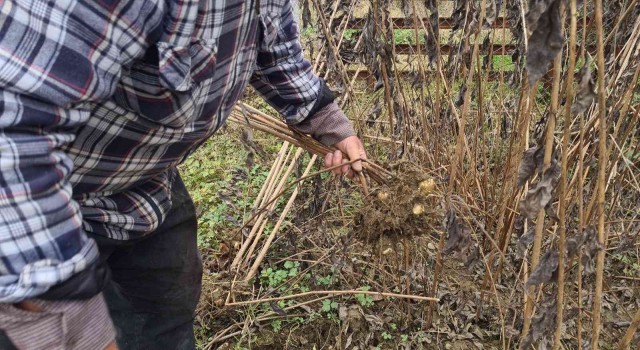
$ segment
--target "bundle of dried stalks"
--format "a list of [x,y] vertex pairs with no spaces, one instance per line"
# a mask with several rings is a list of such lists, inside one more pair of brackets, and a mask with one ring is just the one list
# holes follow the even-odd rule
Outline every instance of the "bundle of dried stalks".
[[[333,152],[335,148],[326,146],[320,143],[311,137],[303,134],[287,126],[284,122],[277,118],[268,115],[244,103],[239,103],[230,117],[230,120],[245,126],[264,132],[302,148],[317,156],[323,157],[327,154]],[[392,174],[379,165],[372,161],[364,160],[363,167],[370,178],[380,184],[386,183]]]

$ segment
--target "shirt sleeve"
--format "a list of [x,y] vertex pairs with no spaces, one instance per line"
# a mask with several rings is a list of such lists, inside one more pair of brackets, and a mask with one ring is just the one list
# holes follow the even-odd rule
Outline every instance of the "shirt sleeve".
[[15,302],[37,296],[95,263],[98,256],[98,250],[94,241],[87,238],[81,227],[81,217],[78,206],[71,198],[72,189],[68,179],[74,162],[60,149],[67,143],[73,140],[73,134],[68,131],[58,130],[51,125],[57,120],[79,120],[83,118],[76,111],[63,109],[5,90],[0,90],[0,207],[0,303]]
[[[312,67],[309,61],[304,58],[302,47],[299,40],[299,31],[292,8],[291,1],[273,1],[268,3],[281,4],[277,10],[272,9],[275,5],[261,8],[259,28],[259,35],[257,65],[250,83],[265,99],[272,106],[283,116],[288,124],[294,125],[299,123],[334,99],[322,101],[327,89],[323,81],[312,72]],[[317,102],[324,105],[316,105]]]
[[[104,57],[100,63],[115,71],[113,76],[100,73],[88,57],[91,47],[84,47],[82,42],[73,40],[65,30],[74,8],[74,2],[53,2],[41,7],[12,2],[13,6],[0,6],[0,22],[4,23],[0,31],[0,303],[12,303],[40,296],[76,276],[84,276],[81,286],[86,286],[87,271],[96,271],[99,252],[95,241],[88,238],[82,228],[82,219],[78,205],[72,198],[72,188],[69,178],[74,162],[65,149],[74,139],[76,130],[86,123],[90,114],[89,97],[107,96],[117,75],[116,66],[108,66],[109,61]],[[86,297],[99,293],[99,288],[91,291],[74,289],[71,294],[61,294],[60,298]]]

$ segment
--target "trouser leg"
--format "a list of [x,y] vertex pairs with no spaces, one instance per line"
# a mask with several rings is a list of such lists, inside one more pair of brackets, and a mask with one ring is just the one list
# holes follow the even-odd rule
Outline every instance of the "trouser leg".
[[121,350],[138,349],[195,349],[195,340],[193,332],[193,320],[201,289],[202,265],[196,242],[197,223],[194,206],[181,180],[178,176],[173,185],[172,197],[173,206],[163,224],[149,237],[131,244],[113,246],[103,240],[97,240],[112,271],[113,280],[105,291],[105,298],[118,333],[117,341]]

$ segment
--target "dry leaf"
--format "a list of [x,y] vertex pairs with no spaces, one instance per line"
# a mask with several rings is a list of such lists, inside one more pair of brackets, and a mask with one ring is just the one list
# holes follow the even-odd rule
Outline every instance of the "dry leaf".
[[528,40],[527,63],[527,69],[529,80],[531,86],[547,72],[550,64],[561,50],[564,40],[562,29],[562,24],[560,14],[560,0],[538,0],[530,2],[530,9],[527,14],[526,21],[528,29],[532,32]]
[[519,208],[520,212],[530,220],[534,220],[540,210],[544,209],[552,199],[552,194],[560,174],[560,168],[555,160],[551,164],[550,168],[545,171],[541,179],[534,188],[528,191],[526,196],[520,203]]
[[535,235],[535,226],[531,225],[530,225],[525,234],[521,235],[517,243],[518,252],[520,257],[524,256],[524,254],[528,248],[530,244],[534,241]]
[[557,314],[556,299],[555,295],[548,295],[543,302],[536,315],[532,318],[530,331],[520,345],[520,349],[529,349],[535,341],[541,340],[543,348],[546,346],[545,336],[554,328],[556,321]]
[[530,286],[543,283],[546,284],[555,281],[557,278],[557,273],[559,258],[559,254],[555,249],[544,254],[540,259],[539,263],[531,274],[526,283],[526,286]]
[[379,99],[376,99],[374,105],[370,111],[368,113],[369,116],[366,121],[368,127],[373,127],[375,124],[375,122],[379,117],[381,113],[382,109]]
[[519,166],[518,173],[518,187],[522,186],[537,172],[541,171],[543,166],[543,158],[544,154],[541,147],[535,146],[528,149],[523,153],[523,157]]
[[584,230],[582,234],[578,234],[574,236],[567,239],[566,243],[566,247],[567,253],[569,258],[572,258],[578,254],[582,247],[587,237],[587,234],[588,230]]
[[461,107],[464,103],[464,96],[467,90],[467,89],[466,85],[462,85],[460,89],[456,100],[454,103],[456,107]]
[[271,302],[269,303],[272,310],[281,316],[286,317],[287,315],[287,313],[280,307],[274,302]]
[[597,234],[595,227],[591,226],[585,230],[584,244],[582,252],[582,260],[583,270],[585,274],[591,274],[595,272],[594,261],[597,254],[600,250],[604,249],[603,244],[598,241]]
[[578,74],[578,81],[579,79],[578,89],[572,107],[572,113],[577,115],[587,110],[592,104],[596,97],[595,88],[595,83],[593,79],[591,69],[590,70],[591,62],[590,58],[586,63],[580,70]]
[[470,232],[465,223],[460,220],[457,216],[456,212],[452,209],[450,209],[446,220],[446,231],[448,235],[446,244],[444,248],[444,253],[448,253],[454,251],[460,252],[466,249],[470,246],[471,242]]
[[486,3],[486,16],[484,26],[485,29],[491,27],[495,21],[502,6],[502,0],[491,0]]
[[569,258],[571,258],[577,255],[582,251],[583,254],[581,259],[584,271],[586,274],[590,274],[594,272],[594,258],[599,251],[605,247],[598,241],[596,229],[592,226],[591,226],[586,229],[582,233],[569,238],[566,245]]

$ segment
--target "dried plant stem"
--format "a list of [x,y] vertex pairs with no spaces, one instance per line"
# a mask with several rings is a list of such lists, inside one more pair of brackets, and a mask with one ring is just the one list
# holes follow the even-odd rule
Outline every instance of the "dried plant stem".
[[[318,18],[321,24],[322,29],[329,47],[331,53],[337,65],[339,72],[338,72],[343,82],[345,88],[349,91],[351,90],[349,83],[349,79],[346,72],[347,72],[341,59],[339,55],[339,51],[336,45],[330,32],[329,33],[329,28],[324,16],[320,14]],[[318,13],[322,14],[322,8],[318,0],[311,0]]]
[[254,210],[257,210],[262,204],[265,200],[262,199],[266,196],[267,188],[272,181],[275,172],[274,169],[278,163],[283,161],[282,160],[288,149],[290,145],[289,142],[286,141],[282,143],[281,148],[276,155],[274,162],[260,191],[254,202]]
[[[278,184],[268,189],[269,195],[267,198],[269,200],[262,205],[266,210],[262,211],[253,224],[249,237],[252,237],[251,243],[243,253],[243,260],[237,265],[238,271],[247,264],[257,245],[260,240],[268,222],[268,213],[274,209],[276,205],[276,199],[281,195],[280,191],[285,180],[291,173],[296,160],[289,162],[289,157],[287,157],[284,163],[290,163],[284,170],[284,175],[279,172],[273,183],[274,184]],[[297,148],[295,158],[299,157],[301,153],[300,149]],[[291,152],[295,149],[291,148]]]
[[[276,182],[277,174],[279,174],[286,155],[289,154],[289,143],[285,142],[276,156],[274,163],[263,185],[259,195],[255,202],[254,210],[256,210],[264,205],[270,198],[272,194],[271,190]],[[231,269],[236,268],[243,258],[246,251],[252,244],[259,226],[265,214],[264,212],[258,216],[257,221],[254,225],[249,235],[242,245],[231,264]]]
[[251,300],[239,302],[233,302],[225,304],[225,306],[238,306],[269,302],[292,299],[313,295],[350,295],[359,294],[377,296],[398,298],[401,299],[410,299],[422,301],[437,302],[440,300],[436,298],[413,295],[394,293],[370,291],[352,290],[328,290],[326,291],[312,291],[277,297]]
[[633,339],[635,334],[637,330],[640,325],[640,309],[638,309],[635,314],[624,336],[620,341],[618,345],[618,350],[624,350],[629,349],[630,344]]
[[[595,24],[597,40],[598,93],[599,137],[599,158],[598,156],[599,169],[597,181],[598,215],[598,241],[606,248],[605,221],[605,182],[608,156],[606,142],[607,138],[606,134],[607,132],[606,113],[605,68],[603,24],[602,0],[595,0]],[[602,249],[597,253],[596,264],[595,289],[592,317],[592,326],[591,349],[598,350],[598,343],[601,330],[601,315],[603,286],[604,264],[606,249]]]
[[[578,182],[577,195],[576,195],[578,203],[578,223],[579,229],[578,233],[582,234],[585,228],[584,205],[584,168],[585,146],[585,121],[584,114],[580,113],[580,119],[578,157]],[[582,299],[583,294],[582,285],[582,275],[583,271],[582,264],[582,252],[579,252],[577,258],[578,263],[577,280],[577,296],[578,310],[576,326],[577,337],[577,348],[582,350],[582,318],[583,314]]]
[[623,12],[621,16],[619,16],[614,26],[604,41],[604,44],[608,44],[614,36],[618,30],[621,24],[632,11],[638,0],[631,0],[627,7],[627,9]]
[[573,87],[576,58],[577,12],[576,0],[571,0],[569,13],[570,19],[570,28],[567,75],[565,88],[566,100],[564,114],[561,165],[561,170],[559,194],[558,215],[559,219],[558,241],[559,259],[558,263],[557,304],[557,314],[553,348],[555,350],[560,349],[563,324],[563,312],[565,307],[564,303],[565,283],[566,238],[567,188],[567,176],[570,133],[572,114],[571,110],[574,91]]
[[[264,214],[274,210],[277,204],[276,198],[280,196],[281,192],[285,185],[289,177],[293,172],[295,167],[303,152],[304,149],[298,148],[292,159],[289,162],[289,164],[285,172],[281,175],[280,180],[271,197],[272,200],[268,207],[268,210],[263,213]],[[250,260],[265,229],[268,222],[266,215],[262,215],[263,221],[259,228],[256,232],[254,241],[245,254],[245,259],[243,263],[238,266],[242,267],[249,264]],[[288,212],[288,208],[285,208],[284,212]],[[293,193],[297,195],[297,191]]]
[[[384,92],[385,100],[387,105],[389,117],[389,121],[391,133],[391,139],[395,141],[395,114],[393,102],[391,96],[391,87],[389,83],[389,78],[386,65],[383,61],[381,64],[381,69],[384,85]],[[392,151],[394,154],[396,148],[395,143],[392,143]]]
[[[302,134],[291,129],[282,121],[274,117],[268,115],[246,104],[241,104],[242,107],[236,106],[236,113],[232,113],[229,119],[235,122],[249,126],[258,130],[263,131],[293,144],[321,157],[335,150],[334,148],[325,146],[309,136]],[[392,175],[390,172],[373,162],[369,161],[363,165],[372,179],[379,183],[386,183],[388,177]],[[244,109],[244,115],[239,115],[240,111]]]
[[[416,0],[411,0],[412,4],[414,27],[414,34],[418,55],[417,55],[420,78],[425,82],[427,81],[423,63],[423,58],[420,40],[419,23],[417,8],[416,4]],[[427,119],[427,114],[424,105],[424,91],[421,86],[419,97],[422,120],[423,138],[423,142],[426,143],[429,139],[429,133],[428,135],[429,125]]]
[[[551,97],[550,109],[546,132],[543,165],[543,171],[547,171],[551,164],[554,146],[554,134],[556,127],[556,120],[558,111],[561,73],[562,54],[560,52],[554,60],[553,69],[553,79]],[[543,207],[538,213],[536,220],[535,235],[532,252],[530,271],[534,271],[539,262],[541,251],[543,235],[545,227],[545,210]],[[523,331],[523,336],[527,335],[531,323],[531,319],[533,312],[534,297],[533,293],[534,287],[530,287],[528,291],[525,306],[524,324]]]
[[[246,280],[252,279],[255,274],[263,260],[267,252],[286,217],[291,209],[294,202],[299,192],[299,186],[303,183],[300,182],[291,195],[288,201],[279,218],[266,241],[265,242],[262,249],[258,255],[246,276],[245,279]],[[314,155],[309,162],[302,176],[304,177],[308,175],[311,169],[315,163],[317,159],[317,155]],[[287,179],[286,175],[283,179]],[[296,164],[293,161],[292,164]]]

